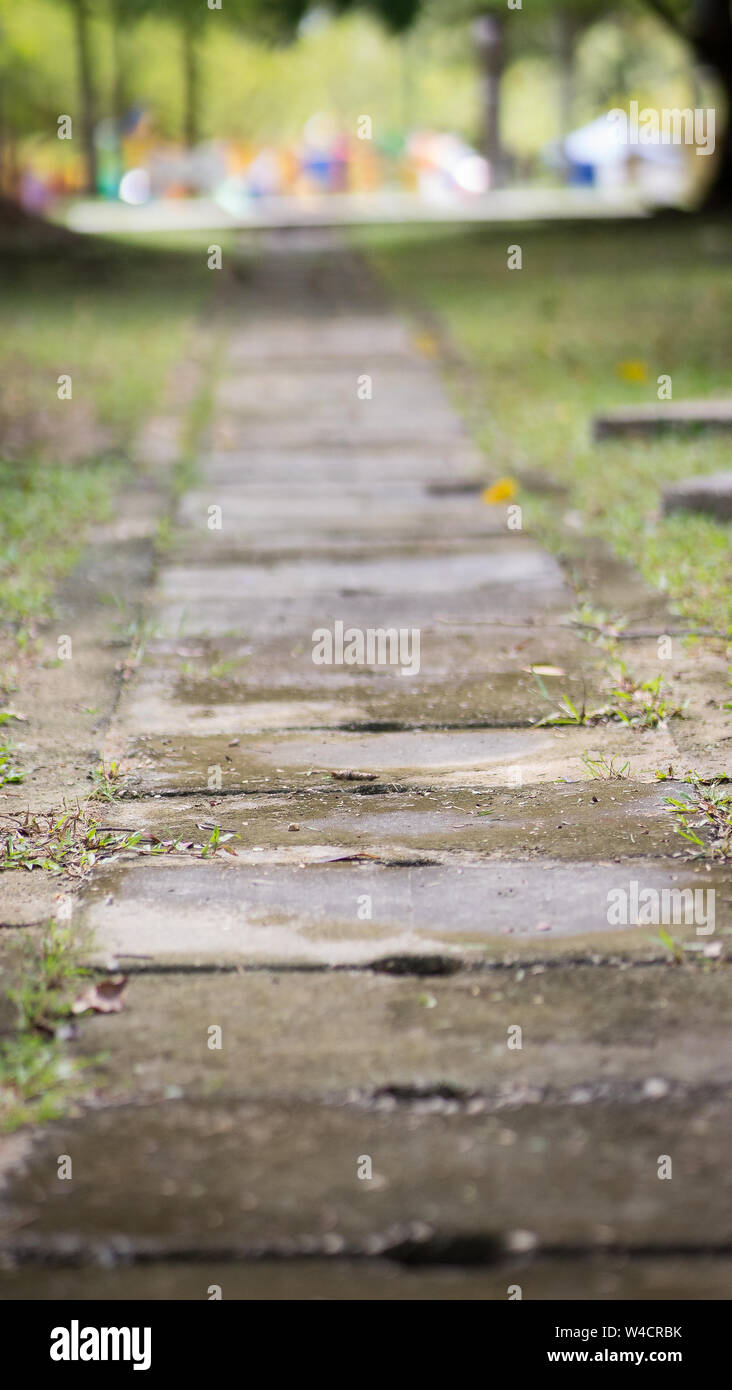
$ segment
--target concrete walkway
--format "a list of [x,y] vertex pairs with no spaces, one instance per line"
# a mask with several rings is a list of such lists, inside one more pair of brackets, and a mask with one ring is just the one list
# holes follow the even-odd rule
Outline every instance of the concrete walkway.
[[[601,681],[596,654],[565,626],[574,598],[556,561],[512,522],[506,504],[491,507],[460,487],[482,464],[410,330],[383,304],[362,264],[334,247],[302,253],[275,236],[241,294],[196,485],[182,498],[172,546],[150,601],[151,640],[108,733],[107,756],[123,758],[136,824],[185,841],[208,839],[216,825],[239,837],[205,859],[173,856],[101,866],[84,894],[81,926],[94,934],[89,958],[131,974],[126,1012],[87,1024],[83,1052],[109,1051],[98,1106],[40,1133],[5,1193],[6,1255],[25,1262],[8,1279],[37,1296],[206,1298],[213,1284],[228,1298],[497,1298],[635,1298],[728,1297],[731,1268],[732,1035],[724,964],[672,966],[655,927],[608,925],[608,894],[622,888],[716,888],[718,933],[730,876],[685,862],[653,772],[679,756],[670,733],[531,727],[547,711],[528,670],[536,662],[565,672],[548,680],[555,695],[593,690]],[[633,781],[587,781],[583,751],[632,756]],[[367,657],[367,632],[394,628],[406,635],[392,662]],[[365,660],[338,664],[338,630],[357,657],[362,632]],[[323,631],[333,635],[333,665],[312,660]],[[56,1181],[57,1155],[73,1155],[73,1183]],[[676,938],[701,944],[693,925],[672,928]]]

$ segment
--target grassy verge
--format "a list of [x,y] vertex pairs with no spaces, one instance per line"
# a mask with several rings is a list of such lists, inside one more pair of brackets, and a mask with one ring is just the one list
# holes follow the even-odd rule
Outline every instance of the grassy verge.
[[80,1093],[84,1087],[83,1070],[90,1063],[69,1058],[65,1044],[73,1029],[73,1003],[88,972],[81,969],[76,960],[70,931],[50,922],[39,939],[30,940],[27,934],[13,947],[4,949],[2,973],[11,983],[4,991],[5,998],[0,1035],[0,1132],[10,1132],[27,1123],[39,1123],[59,1117]]
[[[159,400],[167,375],[178,359],[215,280],[206,265],[205,246],[177,253],[91,240],[70,251],[65,243],[59,255],[24,257],[16,254],[0,302],[0,368],[4,387],[0,416],[0,628],[14,632],[23,646],[35,622],[49,615],[54,584],[75,563],[87,524],[110,515],[115,494],[130,473],[134,433]],[[58,399],[58,377],[71,377],[71,399]]]
[[[380,273],[407,304],[436,316],[469,368],[448,367],[452,388],[488,458],[490,479],[542,471],[567,487],[569,494],[560,514],[556,502],[531,491],[521,496],[529,523],[547,544],[560,551],[568,533],[566,518],[586,535],[604,537],[621,557],[631,559],[652,584],[668,593],[673,608],[697,625],[728,633],[732,628],[730,527],[702,517],[659,516],[659,485],[691,474],[712,473],[729,467],[729,439],[702,436],[645,443],[591,442],[591,415],[612,405],[656,402],[659,375],[671,376],[673,399],[729,394],[730,324],[732,320],[732,228],[681,221],[669,223],[644,222],[512,228],[371,228],[356,235]],[[508,269],[508,246],[521,245],[522,269]]]

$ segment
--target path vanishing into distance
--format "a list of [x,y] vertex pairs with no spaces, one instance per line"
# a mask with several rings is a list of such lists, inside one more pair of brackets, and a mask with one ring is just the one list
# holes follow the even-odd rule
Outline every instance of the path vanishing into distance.
[[[656,769],[720,771],[701,668],[679,647],[673,670],[690,695],[689,718],[646,733],[621,726],[536,727],[551,707],[541,692],[601,704],[605,654],[570,619],[578,601],[565,573],[510,502],[486,505],[475,482],[490,473],[448,398],[423,334],[398,317],[362,262],[329,233],[269,233],[249,275],[229,282],[225,347],[194,481],[183,494],[152,584],[144,580],[146,647],[99,739],[124,770],[124,799],[104,809],[105,822],[181,841],[181,852],[98,864],[73,909],[86,960],[129,977],[123,1012],[89,1019],[77,1048],[101,1060],[96,1098],[76,1115],[20,1137],[3,1188],[0,1292],[26,1296],[223,1298],[492,1299],[728,1297],[732,1267],[732,1023],[724,955],[732,880],[723,867],[687,858]],[[628,660],[644,675],[657,673],[657,640],[672,619],[632,572],[591,550],[583,562],[586,591],[599,606],[624,613],[640,633]],[[680,965],[653,924],[633,926],[634,892],[698,889],[696,919],[669,927]],[[121,566],[147,504],[140,491],[123,502],[118,532],[93,563]],[[584,756],[631,761],[628,778],[590,778]],[[91,670],[100,639],[90,618],[78,660]],[[58,1155],[73,1157],[73,1181],[57,1178]]]

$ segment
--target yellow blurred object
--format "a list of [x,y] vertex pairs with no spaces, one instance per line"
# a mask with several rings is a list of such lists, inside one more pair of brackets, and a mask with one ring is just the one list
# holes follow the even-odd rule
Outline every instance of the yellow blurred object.
[[415,335],[413,341],[415,349],[424,356],[429,358],[433,358],[437,356],[439,351],[439,345],[434,336],[427,332],[423,331]]
[[648,382],[648,368],[645,362],[638,360],[628,360],[617,363],[617,370],[620,377],[625,381],[642,384]]
[[510,478],[501,478],[490,486],[485,488],[481,494],[481,499],[484,503],[491,504],[495,504],[510,500],[516,494],[517,486],[514,480]]

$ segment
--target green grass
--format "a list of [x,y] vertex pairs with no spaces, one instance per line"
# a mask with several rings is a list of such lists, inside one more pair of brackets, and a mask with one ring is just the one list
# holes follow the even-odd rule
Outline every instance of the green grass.
[[0,1039],[0,1132],[10,1132],[24,1124],[48,1121],[61,1115],[84,1090],[83,1072],[90,1061],[70,1058],[65,1048],[66,1032],[70,1027],[73,1000],[88,972],[80,968],[76,960],[70,931],[50,922],[38,943],[24,940],[18,949],[7,948],[3,954],[3,973],[18,982],[6,991],[6,997],[16,1013],[15,1028],[4,1027]]
[[[168,375],[185,350],[195,322],[214,286],[203,251],[166,252],[84,239],[74,250],[32,257],[14,256],[0,299],[0,371],[4,385],[0,407],[0,626],[17,632],[22,643],[35,622],[51,613],[53,588],[76,560],[88,524],[110,516],[116,492],[131,473],[135,433],[160,401]],[[58,400],[57,378],[70,374],[74,392],[71,400]]]
[[[543,227],[435,228],[371,228],[356,236],[400,299],[418,315],[425,311],[443,327],[469,369],[447,364],[450,385],[488,459],[487,474],[492,479],[543,470],[570,490],[560,512],[551,498],[521,491],[527,522],[547,544],[561,551],[568,539],[561,514],[572,511],[586,536],[603,536],[620,556],[632,560],[652,584],[666,591],[675,609],[699,626],[727,632],[731,627],[730,528],[703,517],[658,517],[659,485],[692,474],[712,473],[729,467],[729,439],[700,436],[643,443],[590,441],[591,415],[612,405],[656,402],[658,376],[671,375],[674,399],[729,393],[730,325],[732,318],[732,228],[681,219]],[[523,269],[507,269],[507,246],[522,245]]]

